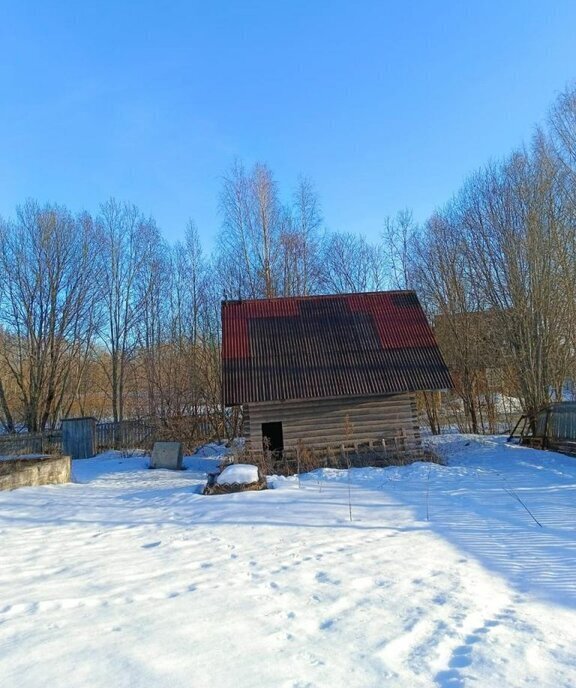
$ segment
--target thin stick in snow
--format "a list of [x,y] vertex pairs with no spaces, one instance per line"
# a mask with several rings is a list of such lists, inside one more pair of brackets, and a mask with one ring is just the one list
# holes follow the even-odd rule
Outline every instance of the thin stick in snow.
[[350,463],[349,463],[347,472],[348,478],[348,496],[349,516],[349,520],[352,521],[352,514],[351,495],[351,491],[350,470]]
[[427,476],[426,495],[426,521],[429,521],[429,489],[430,481],[431,465],[430,463]]
[[537,519],[524,502],[512,489],[506,486],[505,489],[507,493],[515,498],[523,507],[528,513],[535,522],[541,527],[543,527],[541,523]]
[[301,447],[297,446],[297,467],[298,485],[298,489],[301,489],[301,481],[300,460],[300,448]]
[[[481,469],[487,472],[491,472],[498,476],[504,482],[503,488],[507,493],[518,501],[537,524],[538,525],[543,528],[544,527],[536,518],[532,512],[525,503],[519,496],[507,483],[506,479],[499,471],[492,469]],[[480,477],[480,469],[476,468],[476,473],[477,477]]]

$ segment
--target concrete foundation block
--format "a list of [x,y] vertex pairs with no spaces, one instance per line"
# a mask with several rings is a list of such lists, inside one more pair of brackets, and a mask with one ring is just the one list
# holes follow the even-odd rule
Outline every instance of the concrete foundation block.
[[152,468],[160,468],[176,470],[182,470],[183,466],[183,455],[182,444],[179,442],[156,442],[153,448],[150,466]]
[[18,456],[16,457],[1,457],[0,462],[0,490],[11,490],[21,487],[36,486],[71,482],[71,456]]

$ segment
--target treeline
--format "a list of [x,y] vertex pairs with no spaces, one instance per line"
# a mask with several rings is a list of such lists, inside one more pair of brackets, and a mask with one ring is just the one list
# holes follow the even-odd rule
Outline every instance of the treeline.
[[33,432],[56,426],[63,416],[90,415],[120,421],[125,418],[147,416],[175,417],[202,409],[202,420],[213,419],[213,409],[219,409],[218,374],[217,370],[219,317],[213,285],[206,274],[196,230],[189,226],[185,242],[171,247],[163,240],[153,219],[145,217],[136,207],[109,200],[94,217],[86,212],[74,217],[64,206],[41,206],[31,200],[17,210],[15,219],[0,224],[0,423],[7,432],[24,427]]
[[203,252],[197,229],[190,222],[183,241],[170,245],[162,236],[154,220],[130,204],[109,200],[93,215],[85,211],[75,216],[65,207],[28,201],[17,210],[14,218],[0,222],[0,423],[4,431],[38,431],[57,426],[64,416],[90,415],[119,422],[127,418],[161,418],[169,431],[186,432],[189,444],[197,437],[222,437],[237,432],[238,415],[223,412],[220,402],[220,303],[222,299],[317,293],[321,291],[378,289],[386,286],[378,247],[353,234],[326,233],[323,228],[319,200],[310,181],[301,179],[289,199],[283,202],[270,169],[259,163],[249,170],[236,163],[222,182],[221,203],[222,228],[213,256]]
[[557,100],[545,125],[536,130],[531,144],[473,174],[451,201],[419,228],[407,210],[384,222],[379,240],[371,243],[356,233],[325,230],[320,201],[311,180],[300,178],[289,194],[282,193],[271,170],[262,163],[249,168],[236,162],[223,179],[219,202],[221,227],[212,256],[204,254],[196,227],[190,222],[183,241],[169,245],[153,220],[132,205],[109,199],[94,213],[73,214],[64,207],[27,201],[11,219],[0,221],[0,425],[6,432],[24,428],[34,431],[56,426],[63,416],[88,415],[119,421],[126,418],[156,417],[170,430],[186,428],[189,444],[197,437],[234,435],[239,420],[236,414],[225,414],[220,403],[220,299],[249,298],[409,288],[416,289],[434,325],[457,388],[448,408],[438,395],[424,394],[421,402],[434,432],[447,422],[475,432],[496,430],[505,403],[514,412],[513,399],[530,412],[549,400],[565,398],[575,378],[576,311],[576,91],[567,91]]
[[431,217],[420,232],[409,237],[404,258],[411,285],[417,289],[436,321],[443,349],[451,365],[468,428],[474,432],[493,429],[498,407],[507,395],[518,399],[522,409],[530,414],[549,401],[572,398],[576,369],[576,89],[565,91],[554,104],[544,125],[536,129],[530,144],[512,152],[505,160],[490,163],[470,177],[450,202]]

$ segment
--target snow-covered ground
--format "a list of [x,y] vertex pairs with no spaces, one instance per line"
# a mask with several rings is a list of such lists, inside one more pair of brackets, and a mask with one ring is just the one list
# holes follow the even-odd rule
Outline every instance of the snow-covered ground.
[[450,435],[435,441],[449,465],[416,464],[406,467],[346,471],[325,470],[297,478],[272,478],[273,490],[218,496],[201,496],[204,474],[218,462],[210,451],[186,460],[187,472],[147,471],[147,458],[112,456],[74,463],[75,484],[22,489],[0,495],[0,685],[7,688],[297,687],[461,686],[558,688],[576,685],[576,458],[504,445],[503,441]]

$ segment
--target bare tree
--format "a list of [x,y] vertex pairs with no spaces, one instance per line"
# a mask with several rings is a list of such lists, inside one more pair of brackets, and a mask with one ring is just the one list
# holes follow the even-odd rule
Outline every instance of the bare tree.
[[[10,394],[10,383],[14,381],[9,366],[6,365],[5,358],[8,345],[7,338],[11,336],[0,329],[0,424],[5,431],[9,433],[15,432],[16,428],[14,412],[17,411],[17,407],[18,401],[15,393]],[[0,241],[2,235],[0,231]]]
[[556,277],[560,225],[554,202],[554,169],[548,166],[538,143],[529,155],[526,151],[516,152],[503,166],[489,166],[484,173],[473,178],[461,199],[464,204],[462,218],[466,228],[473,279],[482,296],[484,303],[493,309],[508,348],[510,363],[515,367],[519,393],[528,412],[532,413],[549,400],[553,379],[565,373],[553,370],[559,363],[558,346],[561,342],[562,298]]
[[386,287],[386,269],[383,252],[381,246],[369,243],[364,237],[348,233],[333,233],[326,236],[322,249],[322,274],[321,279],[322,289],[329,293],[347,293],[380,290]]
[[[0,319],[5,329],[4,346],[0,351],[3,358],[3,367],[12,378],[18,389],[26,426],[31,431],[38,431],[58,422],[66,398],[74,394],[73,366],[89,349],[94,328],[95,268],[93,260],[94,240],[92,224],[86,217],[76,219],[64,208],[57,206],[41,207],[32,200],[18,209],[15,222],[2,224],[0,240],[0,269],[6,277],[0,299]],[[3,408],[7,424],[13,428],[14,422]]]
[[[485,366],[483,340],[479,336],[479,304],[477,295],[470,278],[470,267],[461,228],[458,224],[458,217],[453,205],[445,208],[442,214],[438,213],[427,222],[425,235],[412,246],[412,279],[435,327],[437,339],[452,372],[456,393],[463,405],[465,423],[460,429],[476,433],[483,429],[481,415],[481,406],[486,390],[481,388],[481,374]],[[438,426],[437,419],[432,412],[434,408],[434,397],[425,396],[425,407],[434,427]]]
[[410,289],[412,278],[411,272],[414,260],[414,247],[418,234],[418,229],[412,213],[408,208],[397,213],[395,218],[386,217],[382,234],[382,252],[385,257],[388,274],[389,286],[393,289]]
[[280,229],[284,217],[278,198],[276,183],[269,168],[259,163],[248,173],[238,161],[224,179],[220,202],[223,224],[219,239],[221,256],[231,269],[228,287],[232,293],[253,298],[260,297],[270,298],[278,294],[279,271],[278,266]]
[[159,242],[159,234],[153,220],[145,218],[135,206],[121,203],[112,199],[101,206],[97,222],[98,239],[101,253],[101,270],[98,285],[103,298],[103,319],[99,334],[108,354],[108,358],[105,362],[105,369],[108,376],[113,418],[116,423],[124,418],[126,386],[129,362],[133,356],[138,343],[137,326],[147,304],[151,282],[142,290],[142,276],[152,263],[155,249]]
[[319,200],[313,185],[309,179],[303,177],[299,179],[293,195],[293,203],[291,208],[285,210],[285,218],[280,237],[282,261],[282,293],[287,296],[298,295],[305,295],[316,292],[320,285],[320,270],[319,259],[320,239],[319,235],[322,219]]

